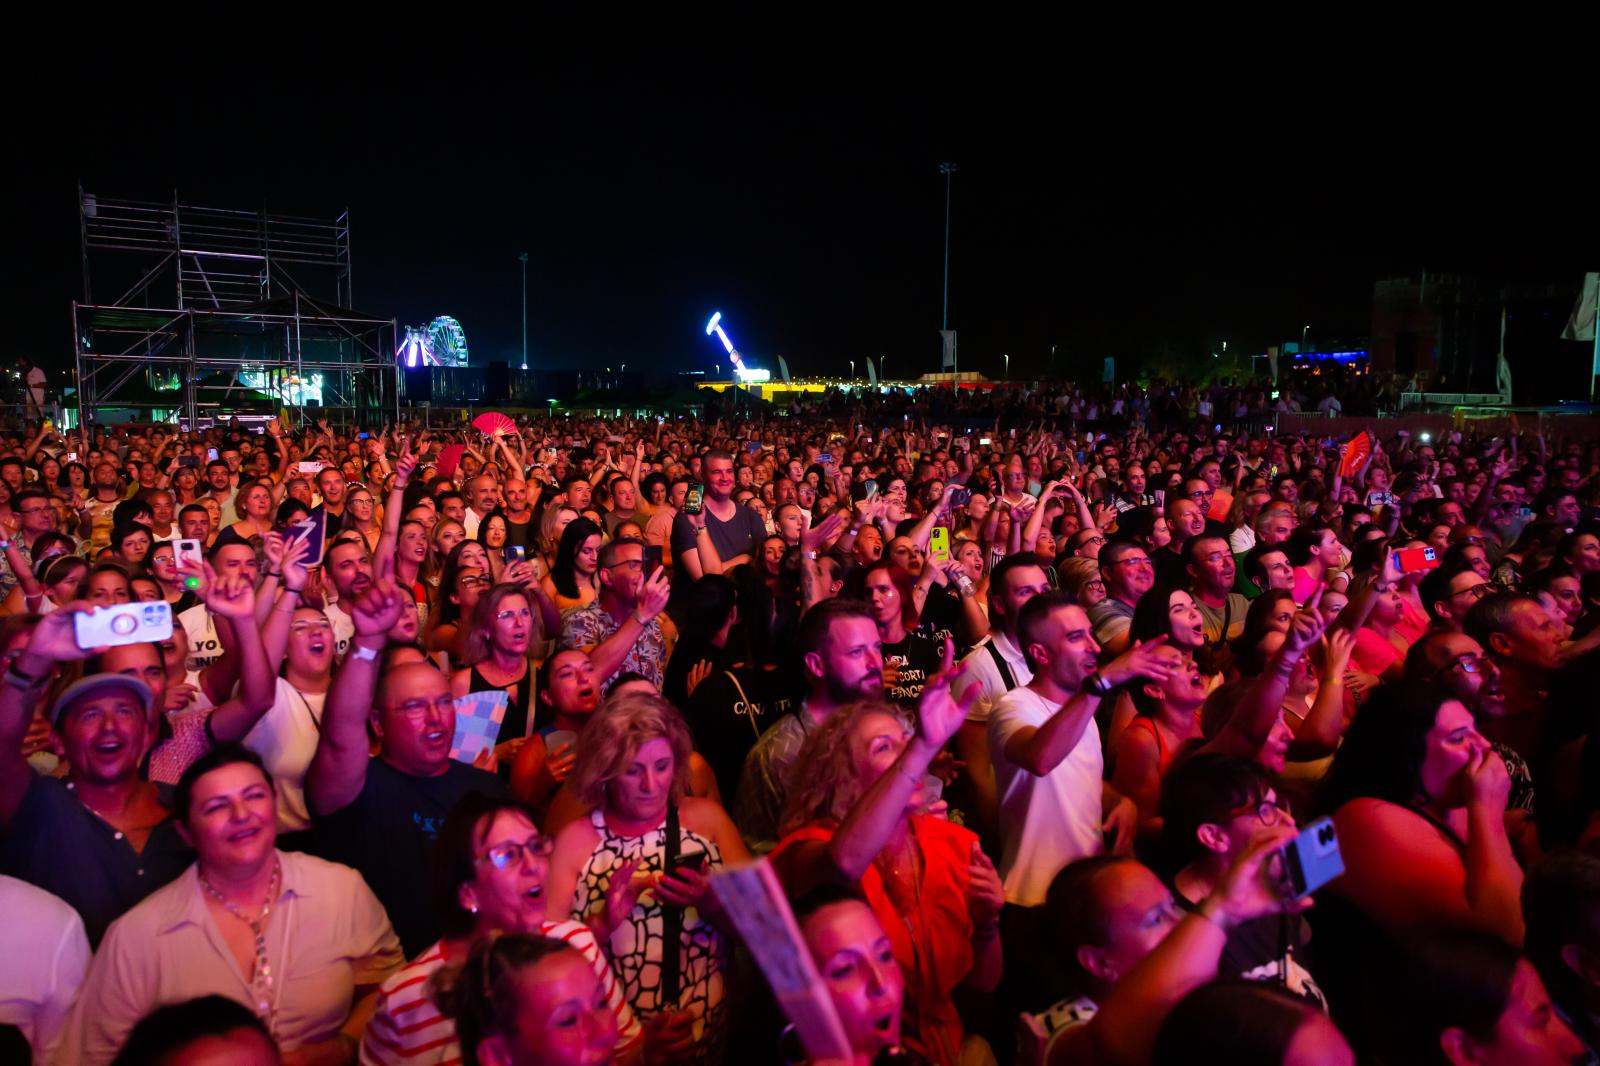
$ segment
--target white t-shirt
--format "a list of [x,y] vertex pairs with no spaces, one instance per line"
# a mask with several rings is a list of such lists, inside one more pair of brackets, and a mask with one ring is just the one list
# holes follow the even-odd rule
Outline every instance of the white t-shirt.
[[963,660],[963,668],[953,694],[959,699],[972,687],[977,686],[979,693],[966,721],[981,724],[987,721],[996,702],[1008,689],[989,649],[991,643],[999,650],[1010,671],[1016,687],[1024,686],[1032,681],[1032,673],[1022,653],[1004,633],[996,632],[979,643]]
[[317,748],[326,693],[303,693],[281,677],[276,680],[275,702],[244,738],[242,744],[259,755],[275,782],[278,830],[282,832],[294,832],[311,828],[304,790],[304,781]]
[[0,1024],[16,1025],[30,1045],[36,1062],[56,1062],[56,1053],[89,964],[90,950],[82,920],[72,907],[54,895],[16,878],[0,875],[0,913],[5,916],[0,925],[0,957],[7,961],[0,969]]
[[1102,851],[1101,794],[1104,764],[1100,734],[1091,719],[1076,747],[1049,773],[1039,778],[1004,758],[1005,743],[1024,726],[1042,727],[1059,708],[1027,687],[1012,690],[996,702],[988,720],[988,739],[1000,800],[999,821],[1003,849],[998,867],[1008,902],[1026,906],[1042,904],[1053,876],[1070,862]]
[[325,607],[324,612],[332,626],[335,643],[335,656],[337,661],[342,662],[347,653],[355,634],[353,618],[336,604],[330,603]]
[[179,614],[178,619],[188,637],[189,651],[186,668],[191,674],[197,674],[224,654],[213,619],[204,603],[199,603]]

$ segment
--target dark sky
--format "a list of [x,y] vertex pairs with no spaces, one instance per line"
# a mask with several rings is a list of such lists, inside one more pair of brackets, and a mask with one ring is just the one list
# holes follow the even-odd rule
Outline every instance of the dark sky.
[[1596,267],[1597,82],[1578,27],[1551,17],[1539,24],[1251,26],[1163,22],[1155,15],[1128,24],[956,23],[875,30],[840,24],[821,37],[776,25],[751,35],[680,26],[647,49],[588,34],[521,28],[505,52],[474,41],[413,39],[405,50],[342,38],[309,51],[278,41],[247,50],[174,45],[175,62],[141,49],[135,62],[99,46],[62,57],[55,76],[31,84],[10,136],[26,166],[13,230],[25,269],[8,293],[15,344],[50,360],[70,352],[67,302],[78,294],[75,181],[104,197],[158,198],[313,215],[352,211],[356,305],[407,324],[450,313],[462,322],[476,362],[520,358],[519,251],[529,251],[528,340],[531,364],[707,368],[722,354],[702,329],[714,308],[752,363],[783,353],[797,373],[846,371],[846,359],[887,355],[894,375],[937,368],[946,158],[957,161],[949,316],[961,335],[962,366],[999,375],[1005,351],[1015,378],[1043,370],[1051,344],[1068,367],[1164,350],[1259,349],[1311,327],[1312,337],[1357,339],[1366,332],[1374,277],[1423,268],[1559,281]]

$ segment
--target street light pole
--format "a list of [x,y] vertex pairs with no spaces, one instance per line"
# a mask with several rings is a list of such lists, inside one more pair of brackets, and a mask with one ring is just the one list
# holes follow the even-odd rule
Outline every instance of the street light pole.
[[1009,380],[1009,354],[1003,352],[1003,357],[1005,361],[1005,375],[1004,379],[1008,384]]
[[522,281],[522,360],[521,369],[528,370],[527,353],[527,266],[529,258],[528,252],[519,254],[519,259],[521,263]]
[[[942,330],[948,330],[948,286],[949,280],[951,205],[953,174],[958,167],[952,161],[940,164],[940,172],[946,176],[947,184],[944,260]],[[955,382],[959,383],[958,351],[953,356],[952,368]]]
[[1301,351],[1303,353],[1306,347],[1309,328],[1309,325],[1304,325],[1302,331]]
[[850,367],[850,378],[853,383],[854,377],[855,379],[854,363],[853,359],[848,360]]

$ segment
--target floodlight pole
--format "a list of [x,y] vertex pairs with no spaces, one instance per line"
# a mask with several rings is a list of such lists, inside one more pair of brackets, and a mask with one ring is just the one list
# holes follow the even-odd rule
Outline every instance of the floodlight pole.
[[521,264],[522,282],[522,362],[521,369],[528,370],[527,353],[527,267],[529,255],[526,251],[518,256]]
[[[951,203],[953,174],[958,167],[952,162],[940,163],[940,172],[946,176],[947,182],[944,261],[942,331],[948,331],[948,288],[949,278]],[[953,383],[959,383],[958,353],[953,352]]]

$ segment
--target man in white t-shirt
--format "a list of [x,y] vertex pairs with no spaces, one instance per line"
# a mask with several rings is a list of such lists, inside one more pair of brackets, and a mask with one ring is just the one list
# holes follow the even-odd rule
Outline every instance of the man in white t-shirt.
[[0,956],[7,961],[0,969],[0,1023],[17,1027],[32,1049],[35,1062],[54,1062],[67,1022],[90,961],[90,949],[81,917],[67,902],[26,882],[0,875],[0,910],[6,917],[0,925]]
[[1028,685],[1008,691],[993,708],[988,721],[989,749],[1000,799],[1001,874],[1008,902],[1025,907],[1042,904],[1052,876],[1069,862],[1102,851],[1102,833],[1112,833],[1114,851],[1129,851],[1138,819],[1134,805],[1103,782],[1103,753],[1095,712],[1114,687],[1141,676],[1164,683],[1173,671],[1152,652],[1162,644],[1136,645],[1097,671],[1099,651],[1086,613],[1065,594],[1054,592],[1034,597],[1021,610],[1018,626],[1019,643],[1034,675]]
[[1050,590],[1048,578],[1032,552],[1012,554],[999,562],[991,571],[988,594],[990,628],[987,636],[964,658],[953,692],[960,699],[974,686],[978,689],[977,699],[955,738],[955,754],[967,765],[964,772],[970,781],[981,833],[991,840],[997,831],[997,795],[993,767],[990,763],[987,736],[987,721],[994,706],[1006,692],[1032,681],[1032,672],[1017,642],[1017,623],[1022,607],[1034,597]]

